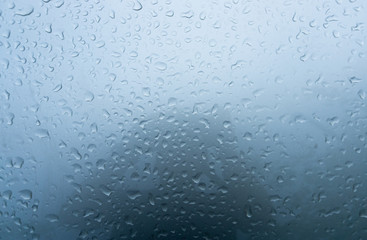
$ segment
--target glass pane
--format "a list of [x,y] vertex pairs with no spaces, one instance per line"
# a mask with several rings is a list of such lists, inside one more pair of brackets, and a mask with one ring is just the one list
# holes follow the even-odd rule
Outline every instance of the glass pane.
[[12,1],[0,0],[0,239],[216,239],[367,239],[367,139],[367,48],[367,4],[361,0],[276,1],[264,0],[214,0],[210,1],[134,0],[18,0]]

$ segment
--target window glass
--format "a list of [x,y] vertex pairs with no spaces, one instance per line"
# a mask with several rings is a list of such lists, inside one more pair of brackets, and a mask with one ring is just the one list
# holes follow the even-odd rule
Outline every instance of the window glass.
[[0,239],[140,239],[367,239],[367,233],[367,105],[367,31],[367,2],[360,0],[285,0],[281,1],[261,0],[144,0],[18,0],[12,1],[0,0]]

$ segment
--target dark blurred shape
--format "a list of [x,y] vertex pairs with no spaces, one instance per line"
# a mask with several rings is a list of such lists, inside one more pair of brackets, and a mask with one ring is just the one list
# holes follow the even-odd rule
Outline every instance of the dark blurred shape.
[[91,167],[89,175],[61,210],[61,223],[68,228],[72,227],[80,230],[79,239],[276,239],[275,222],[271,216],[272,208],[269,198],[251,167],[247,164],[246,155],[238,146],[238,141],[234,133],[229,114],[224,110],[213,109],[203,113],[184,112],[176,109],[170,111],[160,112],[134,120],[134,126],[124,131],[121,143],[117,149],[111,149],[111,155],[95,161],[95,166]]

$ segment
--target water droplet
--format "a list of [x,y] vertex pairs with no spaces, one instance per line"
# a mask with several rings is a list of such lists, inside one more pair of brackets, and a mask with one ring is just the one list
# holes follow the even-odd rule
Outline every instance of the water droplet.
[[177,99],[173,97],[172,97],[168,99],[168,106],[172,107],[176,105],[177,103]]
[[245,208],[245,215],[247,218],[251,218],[253,216],[252,209],[250,205],[246,205]]
[[197,183],[195,184],[199,183],[201,175],[203,174],[201,173],[196,174],[195,177],[194,175],[192,179],[194,183]]
[[11,190],[7,190],[2,193],[2,198],[6,200],[10,200],[12,196],[12,191]]
[[364,90],[360,89],[358,92],[359,97],[363,100],[367,99],[366,98],[366,92]]
[[243,136],[244,139],[248,141],[251,141],[252,139],[252,134],[250,132],[246,132]]
[[64,4],[64,0],[57,0],[56,2],[55,0],[54,6],[57,8],[59,8],[63,6]]
[[54,93],[55,92],[57,92],[61,90],[62,88],[62,84],[59,84],[57,85],[53,88]]
[[139,11],[142,10],[143,6],[142,5],[139,1],[135,1],[133,6],[133,10],[135,11]]
[[45,27],[45,32],[48,33],[52,33],[52,24],[47,24]]
[[361,82],[361,79],[354,76],[350,78],[349,77],[349,81],[351,84],[355,84]]
[[13,113],[7,113],[5,119],[6,117],[6,124],[11,125],[13,125],[15,116]]
[[32,199],[32,191],[31,191],[27,189],[23,189],[25,190],[22,190],[18,193],[20,193],[20,197],[24,200],[28,200]]
[[141,191],[135,190],[130,190],[128,191],[127,192],[127,197],[128,195],[129,199],[134,200],[142,196],[143,195],[139,192]]
[[205,12],[201,12],[199,16],[200,20],[205,20],[206,18],[206,13]]
[[16,158],[12,160],[12,165],[13,167],[18,169],[22,168],[22,167],[24,163],[24,159],[20,158],[21,157],[16,157]]
[[163,62],[156,62],[155,65],[155,67],[157,70],[164,71],[167,69],[167,64]]
[[226,128],[230,128],[231,126],[231,122],[229,121],[224,121],[223,123],[223,127]]
[[284,180],[282,176],[278,176],[277,179],[278,184],[279,183],[283,183],[284,181]]
[[173,17],[174,15],[174,11],[170,10],[166,12],[166,16],[169,17]]
[[112,194],[112,190],[108,187],[105,185],[101,185],[100,188],[101,192],[108,197]]
[[365,209],[363,209],[359,211],[359,217],[364,218],[366,218],[367,220],[367,210]]
[[333,118],[328,118],[327,121],[331,126],[333,126],[339,123],[339,121],[338,117],[331,117]]
[[149,194],[149,198],[147,199],[149,199],[149,203],[153,206],[155,205],[155,201],[153,195],[151,194]]
[[26,6],[16,11],[14,15],[23,16],[27,16],[31,15],[34,11],[34,8],[31,6]]
[[82,158],[82,156],[76,148],[71,148],[71,155],[77,160],[81,160]]
[[35,135],[40,138],[50,138],[49,133],[47,129],[38,129],[35,131]]
[[184,12],[181,14],[181,17],[186,18],[192,18],[194,16],[194,12],[191,10]]
[[96,165],[97,169],[102,170],[106,169],[105,168],[106,160],[102,159],[98,159],[100,160],[97,160]]
[[84,95],[84,101],[87,102],[92,102],[94,99],[94,94],[92,92],[88,91],[86,91]]
[[210,47],[214,47],[218,44],[217,43],[215,39],[211,39],[210,41],[209,39],[209,45]]
[[47,216],[46,214],[46,219],[50,222],[52,223],[60,221],[59,220],[59,216],[55,214],[48,214]]

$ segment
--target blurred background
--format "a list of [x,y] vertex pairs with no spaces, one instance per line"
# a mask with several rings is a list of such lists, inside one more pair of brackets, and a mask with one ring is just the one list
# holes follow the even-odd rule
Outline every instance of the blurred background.
[[173,0],[54,0],[14,1],[0,0],[0,239],[234,239],[367,239],[367,52],[366,43],[367,3],[361,0],[300,0],[296,1],[248,0],[177,1]]

